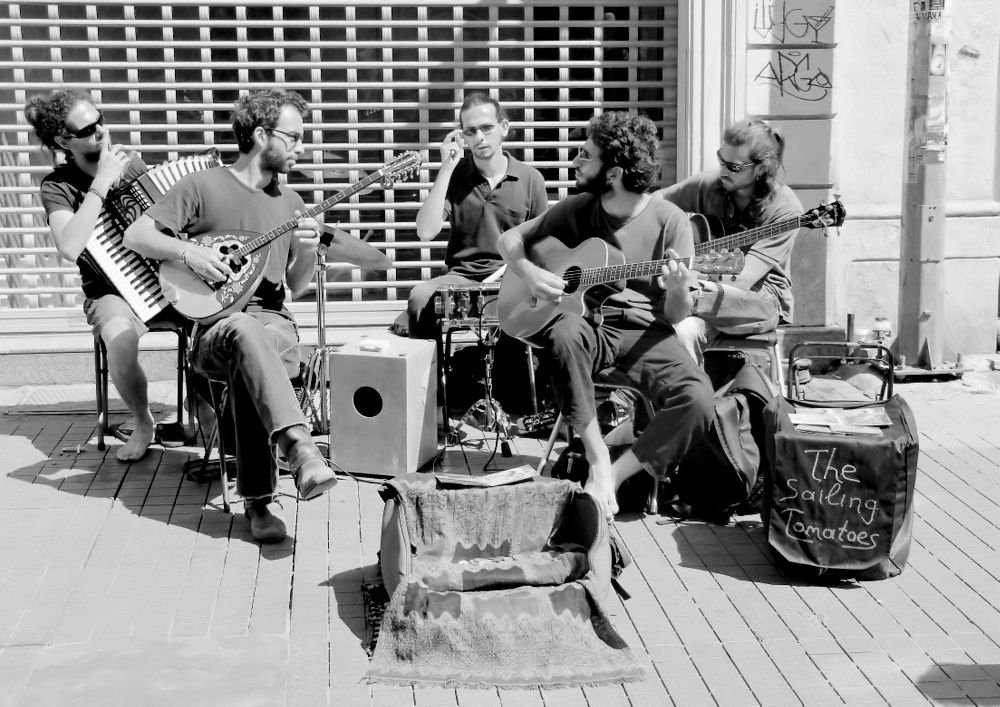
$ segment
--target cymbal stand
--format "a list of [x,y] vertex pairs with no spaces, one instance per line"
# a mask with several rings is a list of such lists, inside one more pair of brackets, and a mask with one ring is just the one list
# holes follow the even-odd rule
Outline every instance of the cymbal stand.
[[316,256],[317,346],[307,364],[303,379],[304,398],[302,402],[303,412],[309,414],[314,430],[326,436],[330,433],[329,404],[329,379],[328,358],[329,352],[326,345],[325,294],[326,271],[330,267],[326,262],[327,247],[321,244],[317,247]]
[[[502,456],[510,457],[511,424],[507,414],[493,396],[492,383],[495,356],[494,352],[499,331],[498,325],[487,324],[484,338],[482,328],[475,332],[479,340],[486,348],[486,355],[484,361],[485,375],[481,382],[484,386],[484,397],[474,403],[463,416],[458,425],[450,431],[448,443],[454,444],[459,441],[458,435],[462,425],[475,423],[485,433],[495,432],[501,442]],[[451,328],[446,335],[450,344]],[[477,422],[482,415],[482,423]]]

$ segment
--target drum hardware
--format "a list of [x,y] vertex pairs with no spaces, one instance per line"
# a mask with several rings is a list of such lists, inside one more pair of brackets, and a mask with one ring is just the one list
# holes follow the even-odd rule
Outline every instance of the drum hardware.
[[[434,308],[443,341],[439,359],[441,363],[439,371],[443,401],[446,444],[450,446],[460,444],[459,431],[464,424],[476,427],[485,433],[497,433],[503,457],[512,457],[510,446],[513,426],[507,414],[493,396],[493,372],[496,342],[500,334],[499,321],[496,315],[496,297],[500,283],[481,283],[474,285],[442,285],[437,288]],[[453,332],[460,330],[472,331],[478,340],[476,344],[485,346],[484,377],[478,381],[483,385],[484,397],[476,401],[465,413],[456,427],[451,427],[448,414],[446,377],[449,365]]]
[[326,325],[325,313],[326,305],[326,271],[333,266],[325,261],[328,253],[363,270],[385,270],[392,266],[391,260],[375,247],[339,229],[325,224],[316,253],[315,269],[317,316],[317,346],[307,362],[302,376],[301,403],[303,413],[309,418],[313,433],[325,435],[330,434],[330,412],[331,406],[328,356],[330,351],[325,338]]

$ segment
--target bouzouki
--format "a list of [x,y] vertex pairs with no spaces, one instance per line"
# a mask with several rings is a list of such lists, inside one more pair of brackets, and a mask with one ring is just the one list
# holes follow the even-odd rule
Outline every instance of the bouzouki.
[[419,168],[422,159],[418,153],[411,151],[402,154],[375,172],[303,213],[299,218],[289,220],[264,234],[238,230],[213,232],[191,237],[189,242],[214,249],[225,256],[234,272],[230,279],[217,283],[206,282],[180,260],[163,261],[160,266],[159,277],[164,294],[177,311],[187,318],[205,324],[211,323],[243,308],[253,295],[263,275],[267,257],[266,246],[285,233],[294,229],[301,218],[314,217],[377,182],[387,189],[394,181],[407,178]]
[[[560,314],[565,312],[590,319],[598,327],[601,322],[600,306],[611,295],[622,291],[626,279],[656,276],[671,259],[663,259],[627,264],[621,251],[599,238],[590,238],[572,249],[553,238],[547,238],[533,245],[529,257],[532,262],[562,277],[566,284],[563,297],[558,301],[537,300],[517,274],[508,273],[502,280],[498,298],[498,316],[501,329],[507,334],[535,346],[539,345],[531,339]],[[823,228],[842,225],[846,214],[842,203],[836,202],[809,210],[801,215],[695,245],[695,255],[685,263],[690,270],[709,275],[737,275],[744,266],[744,254],[739,249],[767,237],[802,227]],[[703,226],[696,222],[692,227],[699,230]]]

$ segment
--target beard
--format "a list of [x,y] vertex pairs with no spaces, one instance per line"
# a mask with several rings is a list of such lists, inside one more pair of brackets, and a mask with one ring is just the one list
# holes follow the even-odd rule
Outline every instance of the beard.
[[600,173],[590,178],[578,179],[575,185],[578,190],[583,193],[587,193],[599,196],[611,191],[612,187],[607,181],[607,174],[608,168],[604,167]]
[[287,154],[282,151],[280,152],[270,145],[261,153],[260,162],[261,169],[277,173],[287,174],[290,170]]

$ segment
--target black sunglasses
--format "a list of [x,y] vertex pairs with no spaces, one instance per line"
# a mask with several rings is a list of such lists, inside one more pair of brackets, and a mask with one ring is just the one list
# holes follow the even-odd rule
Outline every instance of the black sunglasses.
[[95,134],[97,130],[98,126],[103,126],[105,123],[105,119],[102,113],[99,112],[98,119],[92,123],[85,126],[77,130],[73,130],[65,129],[64,131],[67,136],[78,139],[85,139]]
[[721,151],[717,151],[717,157],[720,165],[732,173],[739,173],[746,169],[755,166],[755,162],[744,163],[742,164],[730,162],[723,159],[721,155]]

